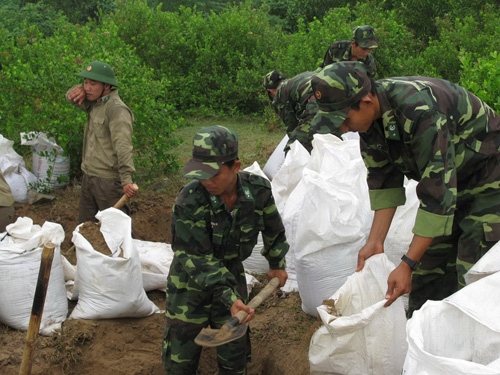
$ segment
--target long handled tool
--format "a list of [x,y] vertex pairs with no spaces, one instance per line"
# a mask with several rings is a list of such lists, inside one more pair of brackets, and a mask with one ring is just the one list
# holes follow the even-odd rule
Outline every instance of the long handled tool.
[[34,356],[34,352],[42,317],[47,289],[49,281],[55,245],[49,242],[44,245],[42,253],[38,278],[34,298],[30,320],[27,333],[26,341],[19,375],[28,375],[31,373],[31,369]]
[[[240,324],[249,314],[245,311],[241,310],[219,329],[203,328],[195,339],[195,343],[201,346],[214,347],[230,342],[241,337],[245,334],[248,327],[248,323]],[[248,306],[253,309],[257,308],[280,284],[279,278],[273,277],[263,290],[248,303]]]

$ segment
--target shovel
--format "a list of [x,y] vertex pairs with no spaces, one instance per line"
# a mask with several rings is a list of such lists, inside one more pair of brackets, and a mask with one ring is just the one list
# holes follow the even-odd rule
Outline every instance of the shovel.
[[[203,328],[194,340],[197,345],[209,347],[214,347],[233,341],[245,335],[248,327],[248,323],[240,324],[249,314],[245,311],[241,310],[219,329]],[[273,277],[263,290],[248,303],[249,308],[255,309],[279,286],[280,282],[278,277]]]

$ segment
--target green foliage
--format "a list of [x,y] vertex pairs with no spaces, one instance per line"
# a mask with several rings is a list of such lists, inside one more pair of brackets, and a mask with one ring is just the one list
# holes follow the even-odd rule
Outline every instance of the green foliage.
[[263,75],[262,69],[272,52],[280,43],[279,32],[272,29],[266,21],[266,12],[252,8],[247,4],[229,8],[218,14],[212,13],[206,18],[202,13],[188,8],[181,7],[178,13],[163,12],[160,8],[149,9],[144,1],[136,0],[122,4],[111,20],[120,26],[119,36],[134,46],[143,60],[169,80],[167,101],[183,111],[193,111],[197,115],[208,108],[212,111],[232,114],[253,112],[261,107],[258,98],[260,83]]
[[85,23],[90,19],[97,20],[100,13],[104,14],[113,12],[116,9],[115,0],[87,0],[83,1],[79,0],[19,0],[21,6],[27,6],[34,4],[43,7],[47,6],[60,12],[67,16],[68,20],[73,23]]
[[494,51],[488,56],[480,58],[475,62],[472,53],[464,53],[460,54],[460,59],[463,69],[460,80],[460,85],[466,88],[473,93],[486,102],[498,113],[500,113],[500,53]]
[[0,16],[3,28],[8,32],[8,37],[22,37],[26,29],[36,27],[40,32],[46,36],[50,36],[60,27],[67,22],[62,13],[49,5],[43,3],[33,4],[30,3],[23,7],[20,0],[9,0],[0,5]]
[[40,131],[52,136],[71,158],[71,173],[74,177],[79,175],[85,114],[66,102],[65,93],[73,85],[81,83],[81,79],[74,74],[82,70],[86,63],[95,60],[104,60],[114,67],[117,79],[120,84],[120,95],[134,113],[135,117],[133,142],[136,154],[135,163],[140,176],[163,173],[178,167],[175,155],[170,154],[169,149],[177,142],[171,137],[174,129],[183,122],[181,117],[161,98],[166,96],[165,82],[154,79],[153,71],[144,65],[132,48],[124,43],[117,35],[116,25],[110,23],[101,27],[93,23],[83,27],[68,24],[49,38],[45,38],[35,29],[30,29],[23,38],[19,38],[16,43],[8,39],[2,39],[0,46],[2,53],[3,68],[0,101],[0,114],[2,121],[2,135],[15,141],[17,151],[26,155],[30,150],[19,146],[19,132]]

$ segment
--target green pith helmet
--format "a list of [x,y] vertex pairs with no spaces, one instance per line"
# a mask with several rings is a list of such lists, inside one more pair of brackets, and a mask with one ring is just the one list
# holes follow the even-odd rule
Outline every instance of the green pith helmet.
[[118,87],[118,83],[115,79],[113,68],[109,65],[103,62],[99,61],[94,61],[87,65],[85,69],[81,72],[76,75],[96,81],[106,83]]
[[193,150],[191,159],[184,168],[184,177],[202,180],[208,179],[216,175],[224,163],[238,158],[238,135],[233,131],[225,127],[218,125],[202,128],[194,137],[193,142]]

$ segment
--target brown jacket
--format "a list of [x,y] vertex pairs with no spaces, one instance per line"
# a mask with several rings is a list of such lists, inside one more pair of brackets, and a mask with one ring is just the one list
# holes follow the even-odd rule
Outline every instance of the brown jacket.
[[81,106],[68,99],[68,95],[74,87],[66,93],[67,100],[88,114],[84,135],[81,170],[88,175],[104,178],[120,178],[122,186],[133,182],[133,176],[135,172],[133,157],[132,134],[132,126],[134,119],[133,113],[123,102],[120,98],[117,90],[113,90],[110,94],[95,101],[84,100]]

